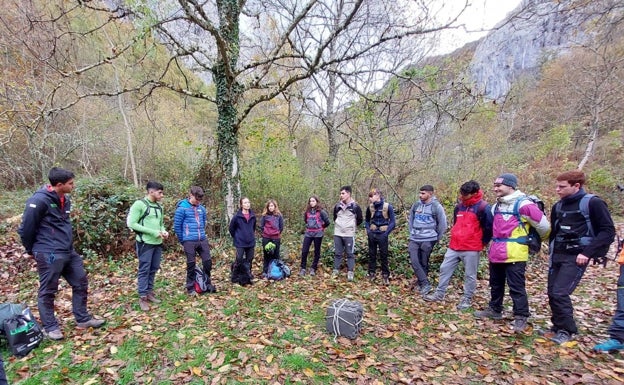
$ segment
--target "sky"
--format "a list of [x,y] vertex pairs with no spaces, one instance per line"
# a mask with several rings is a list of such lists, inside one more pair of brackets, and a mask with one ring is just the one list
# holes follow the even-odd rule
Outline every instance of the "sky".
[[[513,10],[520,4],[522,0],[469,0],[469,7],[464,11],[458,22],[466,26],[466,31],[455,30],[451,31],[446,31],[442,36],[440,42],[440,46],[435,50],[436,54],[441,54],[448,53],[462,46],[467,43],[478,39],[486,35],[489,29],[493,28],[496,24],[505,18],[507,14]],[[455,15],[465,6],[467,0],[445,0],[444,5],[447,13]],[[451,11],[455,8],[455,12]]]

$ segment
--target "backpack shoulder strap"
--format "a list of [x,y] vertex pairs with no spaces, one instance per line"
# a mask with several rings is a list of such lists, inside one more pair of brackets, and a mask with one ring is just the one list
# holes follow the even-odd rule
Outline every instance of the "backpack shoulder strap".
[[389,208],[389,204],[388,202],[384,202],[382,209],[382,214],[385,220],[389,218],[388,212]]
[[579,209],[585,219],[588,233],[589,236],[593,237],[595,236],[591,222],[591,221],[589,213],[589,200],[595,196],[594,194],[589,194],[589,193],[584,195],[581,199],[579,203]]

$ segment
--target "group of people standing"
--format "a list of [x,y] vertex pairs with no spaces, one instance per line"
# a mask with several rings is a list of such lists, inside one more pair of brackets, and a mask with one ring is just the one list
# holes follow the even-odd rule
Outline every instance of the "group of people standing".
[[[434,290],[428,278],[429,258],[434,247],[447,230],[446,214],[431,185],[421,187],[418,200],[412,206],[408,215],[409,242],[408,253],[415,276],[413,288],[420,293],[425,301],[440,302],[444,300],[452,274],[461,261],[465,266],[463,294],[457,306],[459,310],[470,309],[476,289],[480,253],[488,249],[490,300],[486,309],[474,312],[476,318],[501,319],[506,284],[513,303],[514,331],[520,333],[527,330],[530,313],[525,285],[526,264],[529,257],[529,229],[534,228],[541,239],[548,241],[550,254],[547,289],[553,327],[541,333],[559,345],[569,341],[578,331],[574,318],[571,296],[581,279],[590,260],[604,257],[614,239],[615,229],[606,202],[584,190],[585,176],[581,171],[568,171],[556,177],[556,192],[561,199],[551,208],[550,221],[539,207],[518,189],[518,177],[507,172],[494,180],[495,205],[488,204],[478,183],[472,180],[460,186],[458,201],[454,209],[449,243],[440,270],[438,285]],[[39,275],[38,307],[43,328],[50,339],[59,340],[64,337],[54,313],[54,301],[61,276],[72,286],[72,308],[77,328],[98,328],[106,323],[87,312],[88,281],[81,256],[74,250],[70,217],[71,202],[69,195],[74,187],[74,173],[55,167],[48,174],[50,184],[35,192],[28,200],[18,232],[26,251],[36,262]],[[354,280],[354,250],[356,230],[364,222],[368,238],[369,254],[368,278],[375,281],[378,255],[380,260],[382,284],[389,285],[388,238],[396,226],[395,212],[378,188],[372,189],[368,195],[369,201],[365,214],[352,197],[350,185],[340,188],[340,199],[333,209],[335,251],[332,277],[338,278],[346,254],[347,281]],[[164,225],[161,201],[164,194],[162,184],[149,181],[145,198],[135,201],[128,212],[127,225],[135,231],[138,262],[137,287],[140,308],[145,312],[160,301],[154,293],[154,277],[160,266],[163,240],[170,236]],[[189,295],[194,295],[193,285],[197,254],[201,257],[203,273],[210,279],[212,264],[206,233],[206,209],[201,203],[205,194],[201,187],[192,186],[187,197],[177,203],[174,218],[174,230],[186,256],[187,272],[185,287]],[[317,196],[310,196],[302,218],[305,226],[299,275],[316,275],[324,231],[330,225],[329,216]],[[240,198],[240,207],[228,226],[236,248],[236,261],[251,273],[255,245],[256,219],[248,197]],[[264,255],[262,274],[266,276],[270,260],[279,257],[280,243],[284,222],[276,201],[266,201],[259,224]],[[597,351],[624,350],[624,257],[621,257],[617,309],[609,331],[610,339],[593,347]],[[314,258],[308,270],[306,257],[314,244]]]

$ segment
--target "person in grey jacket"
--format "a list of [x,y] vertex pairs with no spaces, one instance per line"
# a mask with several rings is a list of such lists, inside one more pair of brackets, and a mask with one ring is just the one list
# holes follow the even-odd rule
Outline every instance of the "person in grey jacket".
[[425,185],[420,188],[419,199],[412,206],[409,213],[408,220],[409,238],[408,251],[412,268],[416,277],[414,285],[414,289],[419,291],[421,295],[425,295],[432,291],[432,287],[427,277],[429,270],[429,258],[435,245],[443,236],[447,228],[447,221],[444,209],[434,195],[434,188],[430,185]]

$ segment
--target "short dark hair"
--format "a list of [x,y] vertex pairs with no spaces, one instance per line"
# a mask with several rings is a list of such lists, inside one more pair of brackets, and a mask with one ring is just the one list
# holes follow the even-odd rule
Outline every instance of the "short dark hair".
[[160,183],[155,181],[148,181],[146,186],[146,190],[160,190],[160,191],[164,190],[164,186]]
[[578,170],[572,170],[574,171],[569,171],[559,174],[556,178],[557,181],[565,181],[572,185],[579,183],[582,188],[586,180],[586,176],[582,171]]
[[199,186],[191,186],[190,190],[190,194],[194,196],[197,199],[203,199],[204,195],[205,195],[203,189]]
[[340,191],[344,191],[343,190],[351,194],[352,193],[352,189],[350,185],[345,185],[340,188]]
[[466,195],[476,193],[480,190],[480,186],[477,181],[471,180],[461,185],[460,190],[460,194],[462,195]]
[[60,183],[63,184],[70,180],[75,178],[74,173],[68,170],[58,167],[54,167],[49,170],[48,177],[49,181],[52,186],[55,186]]
[[434,187],[431,185],[426,185],[422,186],[419,190],[419,191],[423,191],[434,192]]

